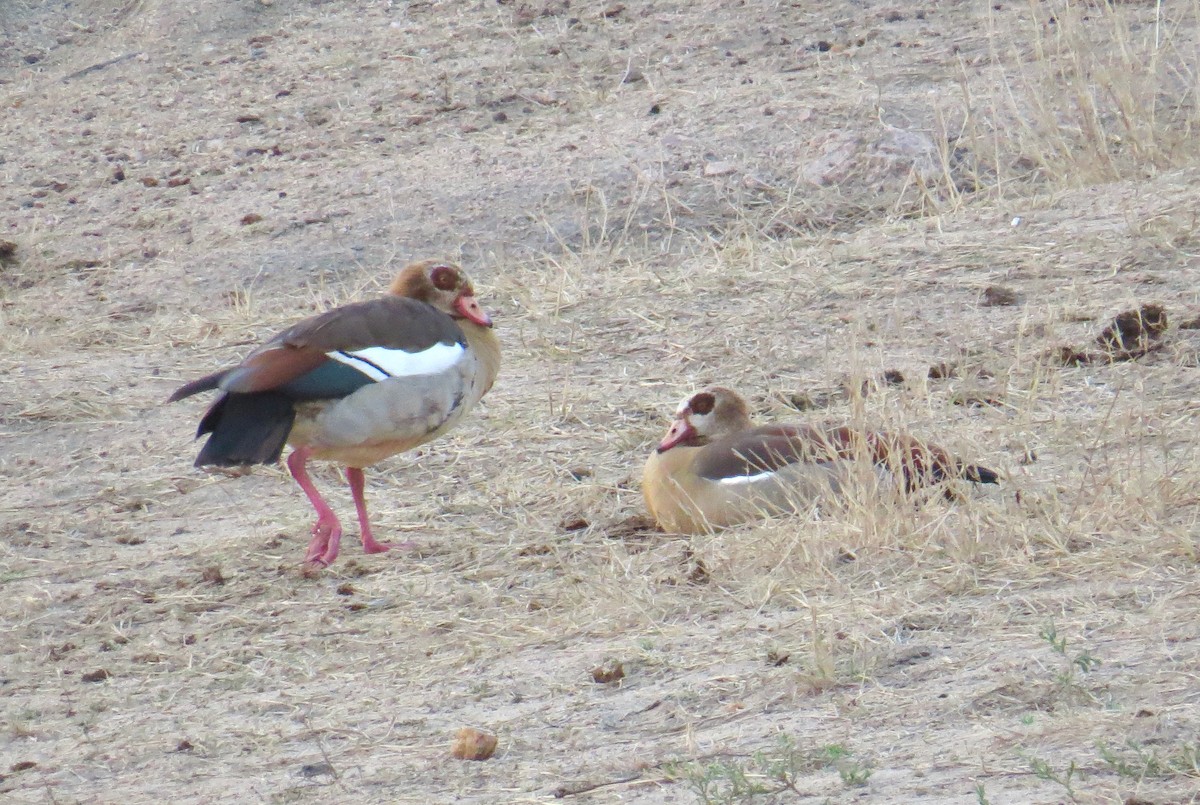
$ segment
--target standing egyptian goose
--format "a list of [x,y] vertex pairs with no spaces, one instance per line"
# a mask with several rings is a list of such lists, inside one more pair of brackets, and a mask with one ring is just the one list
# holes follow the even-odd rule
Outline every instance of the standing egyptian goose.
[[845,427],[788,424],[754,426],[745,401],[734,390],[712,387],[689,396],[679,406],[669,430],[647,462],[643,474],[643,494],[650,513],[664,530],[677,533],[699,534],[781,513],[803,512],[829,496],[845,493],[851,464],[858,456],[869,457],[879,473],[902,478],[907,491],[956,477],[980,483],[998,483],[998,474],[986,468],[962,463],[942,449],[907,436],[878,432],[861,432]]
[[477,302],[471,281],[456,265],[426,260],[403,268],[382,298],[345,305],[303,320],[263,344],[238,365],[184,385],[168,398],[170,403],[204,391],[217,390],[220,395],[201,420],[196,437],[210,434],[194,465],[230,466],[275,463],[287,442],[294,448],[287,460],[288,468],[318,514],[305,560],[330,565],[338,554],[342,528],[339,520],[313,484],[305,467],[310,457],[343,463],[356,508],[365,553],[388,551],[371,533],[364,498],[364,467],[434,439],[455,426],[492,386],[500,365],[499,344],[491,329],[493,323]]

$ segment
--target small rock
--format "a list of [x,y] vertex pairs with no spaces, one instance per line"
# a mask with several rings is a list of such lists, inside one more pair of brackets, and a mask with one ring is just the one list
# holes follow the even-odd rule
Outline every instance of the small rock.
[[181,177],[177,176],[168,180],[167,185],[172,188],[187,185],[191,182],[189,177]]
[[930,379],[944,379],[956,376],[957,372],[957,367],[951,363],[944,362],[930,366],[927,377]]
[[105,669],[99,669],[80,676],[81,681],[91,683],[104,681],[112,675]]
[[159,184],[159,179],[152,177],[144,177],[139,180],[144,186],[149,187],[157,187]]
[[219,566],[213,565],[203,569],[201,576],[202,581],[209,584],[218,585],[224,585],[226,581]]
[[303,765],[300,770],[300,775],[304,777],[329,776],[335,778],[338,776],[332,765],[326,762],[307,764]]
[[256,213],[248,213],[241,218],[240,221],[241,225],[246,226],[257,223],[263,220],[263,216]]
[[594,682],[604,684],[615,682],[626,677],[621,661],[611,660],[591,670],[591,675]]
[[706,163],[703,172],[706,177],[715,177],[727,175],[735,172],[736,169],[732,163],[724,161],[718,161],[714,160]]
[[451,746],[451,752],[452,756],[460,759],[482,761],[492,757],[497,747],[498,740],[495,735],[470,727],[460,729]]
[[1016,305],[1019,301],[1019,296],[1015,290],[1001,286],[989,286],[984,289],[983,296],[982,305],[987,307],[996,306],[1009,306]]
[[5,262],[14,261],[17,249],[17,244],[11,241],[4,240],[0,240],[0,262]]
[[832,131],[811,145],[820,155],[806,163],[800,172],[805,181],[817,186],[841,185],[851,181],[856,185],[876,190],[890,184],[907,184],[914,174],[923,181],[932,184],[938,180],[942,170],[937,148],[929,137],[922,133],[888,126],[873,130]]

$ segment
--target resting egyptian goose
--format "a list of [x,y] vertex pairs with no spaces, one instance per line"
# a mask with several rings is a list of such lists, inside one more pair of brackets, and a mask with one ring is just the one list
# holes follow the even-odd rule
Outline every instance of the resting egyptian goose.
[[221,393],[199,423],[197,437],[210,434],[194,465],[232,466],[275,463],[287,442],[294,448],[286,464],[318,514],[305,560],[328,566],[337,557],[343,527],[311,481],[305,466],[312,457],[344,464],[359,520],[364,551],[373,554],[390,548],[372,536],[365,505],[363,467],[436,438],[454,426],[491,387],[499,369],[500,353],[490,317],[481,309],[469,279],[456,265],[426,260],[401,269],[384,297],[342,306],[300,321],[262,345],[238,364],[182,386],[169,399],[170,403],[210,389]]
[[857,456],[869,457],[879,474],[902,478],[907,491],[958,477],[979,483],[998,483],[997,473],[985,468],[961,463],[943,449],[903,435],[875,432],[860,432],[844,427],[791,424],[754,426],[745,401],[734,390],[714,386],[691,395],[680,404],[668,432],[646,463],[643,474],[643,493],[649,511],[663,530],[676,533],[699,534],[773,515],[806,511],[825,497],[845,493],[851,464]]

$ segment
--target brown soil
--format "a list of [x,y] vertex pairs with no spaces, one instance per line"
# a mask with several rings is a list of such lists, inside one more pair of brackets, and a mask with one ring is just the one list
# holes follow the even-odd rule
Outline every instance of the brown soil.
[[[1156,304],[1173,324],[1200,313],[1195,154],[1195,9],[1167,20],[1159,3],[652,3],[155,0],[16,3],[0,7],[0,371],[7,381],[0,403],[0,793],[6,802],[637,802],[1200,802],[1200,449],[1200,330],[1169,327],[1133,359],[1063,366],[1063,346],[1092,344],[1119,312]],[[235,359],[297,317],[379,291],[403,262],[428,255],[459,260],[472,274],[506,347],[502,379],[469,421],[445,439],[368,471],[368,495],[380,538],[416,541],[417,550],[363,557],[351,532],[331,570],[302,572],[310,509],[282,467],[211,475],[191,468],[200,402],[162,405],[177,384]],[[815,522],[784,520],[689,540],[645,527],[639,469],[680,397],[714,380],[745,391],[763,419],[814,417],[911,430],[1003,474],[1003,484],[920,506],[862,500]],[[451,756],[451,744],[466,726],[498,737],[494,756],[477,762]],[[1163,55],[1105,75],[1117,42],[1137,54],[1149,41]],[[315,475],[349,523],[353,507],[335,466]],[[1106,107],[1088,112],[1073,79],[1095,82]]]

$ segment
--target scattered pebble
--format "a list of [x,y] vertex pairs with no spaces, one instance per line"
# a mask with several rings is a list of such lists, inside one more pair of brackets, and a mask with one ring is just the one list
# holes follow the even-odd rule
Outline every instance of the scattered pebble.
[[951,363],[945,362],[930,366],[927,375],[929,379],[946,379],[956,376],[958,371],[957,366]]
[[620,661],[615,660],[611,660],[601,665],[596,667],[591,670],[591,676],[594,682],[604,684],[615,682],[625,677],[623,665]]
[[1019,301],[1019,296],[1015,290],[1001,286],[989,286],[984,289],[983,296],[982,305],[986,307],[997,306],[1009,306],[1016,305]]
[[703,173],[707,177],[715,177],[727,175],[735,172],[736,168],[732,163],[724,161],[714,161],[706,162]]
[[451,746],[451,752],[452,756],[460,759],[482,761],[492,757],[497,747],[498,740],[495,735],[470,727],[460,729]]

